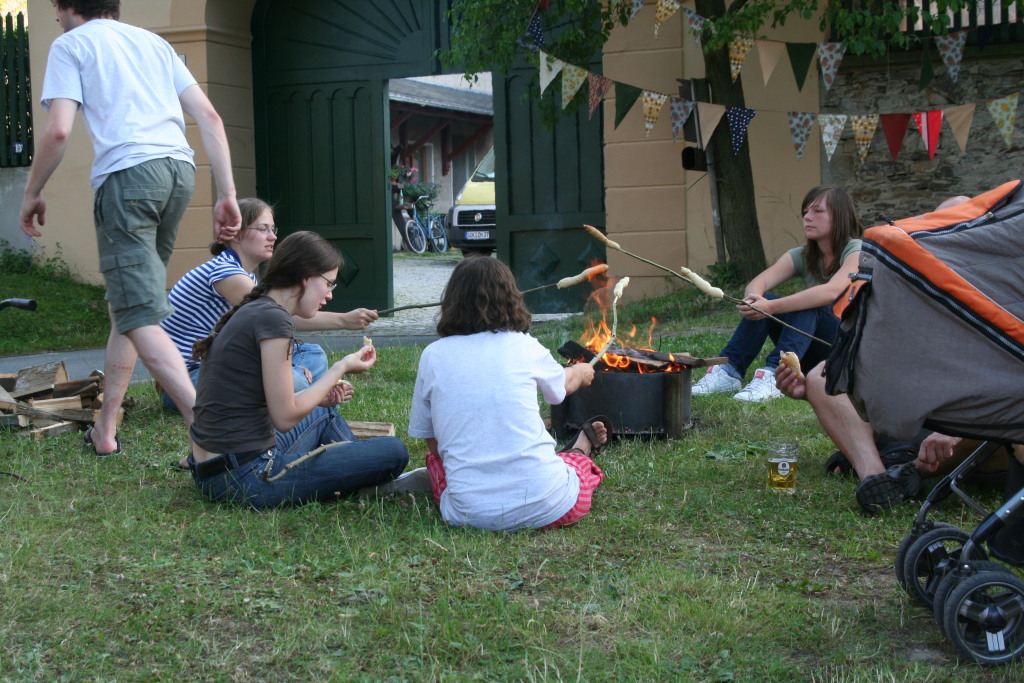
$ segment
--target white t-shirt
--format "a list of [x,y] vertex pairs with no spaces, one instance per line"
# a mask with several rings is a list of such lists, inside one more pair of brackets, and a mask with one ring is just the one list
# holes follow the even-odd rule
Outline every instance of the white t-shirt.
[[445,521],[454,526],[466,526],[498,531],[541,527],[556,521],[574,506],[579,494],[579,476],[556,455],[554,439],[547,433],[539,411],[537,396],[538,388],[548,403],[559,404],[565,397],[565,372],[546,349],[527,333],[508,332],[484,333],[445,337],[427,346],[420,359],[408,432],[414,438],[437,438],[448,484],[441,497],[440,510]]
[[94,145],[95,155],[90,182],[92,189],[97,189],[109,173],[134,166],[153,159],[170,157],[193,163],[193,152],[185,138],[185,125],[179,94],[197,83],[169,43],[152,32],[111,19],[92,19],[57,38],[50,48],[40,104],[48,111],[52,99],[65,98],[78,102]]

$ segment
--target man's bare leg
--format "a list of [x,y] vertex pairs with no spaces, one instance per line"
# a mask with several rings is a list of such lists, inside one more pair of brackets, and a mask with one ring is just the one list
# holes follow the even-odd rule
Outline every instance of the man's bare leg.
[[872,475],[882,473],[885,469],[875,444],[873,429],[869,423],[862,420],[846,394],[828,395],[825,391],[825,381],[821,373],[822,366],[820,365],[807,374],[806,395],[823,427],[854,468],[861,480]]
[[128,338],[120,334],[112,327],[107,343],[104,364],[104,376],[103,407],[97,415],[91,434],[91,440],[96,453],[111,453],[117,450],[116,435],[117,417],[121,407],[138,357],[134,347]]
[[185,422],[186,427],[190,427],[193,420],[193,409],[196,393],[179,351],[164,329],[158,325],[151,325],[133,329],[125,334],[150,374],[171,397]]

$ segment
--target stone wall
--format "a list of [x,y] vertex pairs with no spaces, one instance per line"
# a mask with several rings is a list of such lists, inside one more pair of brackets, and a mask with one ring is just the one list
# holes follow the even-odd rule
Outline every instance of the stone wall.
[[920,50],[907,55],[892,55],[886,60],[875,61],[847,57],[830,91],[824,91],[821,112],[846,114],[883,113],[911,113],[972,103],[977,104],[965,152],[961,153],[948,122],[943,122],[935,159],[929,159],[924,141],[911,120],[897,161],[893,163],[881,125],[877,130],[865,163],[860,161],[849,120],[831,163],[822,155],[822,182],[846,188],[855,199],[866,228],[880,223],[879,211],[895,219],[930,211],[945,198],[956,195],[975,196],[1006,181],[1024,177],[1024,134],[1019,130],[1024,118],[1019,116],[1011,147],[1007,147],[985,104],[989,100],[1005,97],[1020,91],[1024,78],[1024,46],[988,46],[984,52],[968,47],[957,82],[951,80],[942,61],[933,51],[934,80],[923,90],[918,87],[921,71]]

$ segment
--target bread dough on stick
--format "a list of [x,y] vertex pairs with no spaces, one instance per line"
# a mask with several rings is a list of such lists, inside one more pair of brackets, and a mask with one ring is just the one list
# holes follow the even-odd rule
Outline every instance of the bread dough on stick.
[[621,246],[616,242],[609,239],[602,233],[591,225],[584,224],[584,228],[590,235],[603,242],[608,246],[616,250],[622,251]]
[[628,277],[624,277],[618,281],[613,290],[613,295],[615,299],[621,298],[623,292],[626,286],[628,286],[630,278]]
[[600,264],[586,269],[580,273],[574,276],[563,278],[557,282],[557,289],[563,289],[581,283],[593,276],[607,271],[609,266],[606,264]]
[[682,274],[688,279],[702,292],[714,298],[721,299],[725,296],[722,289],[712,286],[704,279],[696,273],[685,267],[679,267]]

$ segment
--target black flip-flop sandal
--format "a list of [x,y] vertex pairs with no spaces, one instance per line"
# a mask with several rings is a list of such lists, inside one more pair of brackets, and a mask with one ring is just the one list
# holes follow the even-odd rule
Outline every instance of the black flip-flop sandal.
[[123,454],[121,441],[120,440],[119,435],[115,434],[115,441],[116,447],[114,451],[105,453],[100,453],[97,451],[92,439],[93,427],[89,427],[84,434],[83,445],[92,449],[95,456],[99,458],[105,458],[114,455],[119,455]]
[[917,495],[920,491],[922,484],[921,478],[913,462],[889,468],[884,472],[866,477],[858,486],[856,490],[856,498],[862,509],[870,514],[889,508]]
[[[588,419],[584,422],[582,427],[565,443],[564,447],[560,448],[559,452],[583,452],[573,447],[581,433],[586,435],[591,444],[591,451],[588,457],[592,457],[598,455],[610,444],[612,436],[613,426],[609,418],[603,415],[599,415]],[[607,433],[607,438],[604,444],[597,444],[597,435],[592,425],[596,422],[599,422],[605,425]]]
[[841,451],[836,451],[826,460],[824,466],[827,474],[834,476],[844,476],[853,474],[853,469],[852,465],[846,457]]

